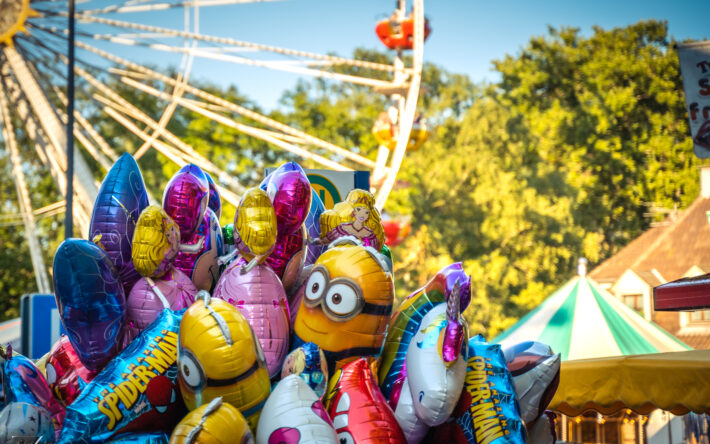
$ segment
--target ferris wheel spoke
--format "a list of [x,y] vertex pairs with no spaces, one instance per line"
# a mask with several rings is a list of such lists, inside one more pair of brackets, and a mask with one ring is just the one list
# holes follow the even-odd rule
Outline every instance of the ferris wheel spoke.
[[[76,67],[75,72],[82,78],[103,94],[107,98],[97,95],[93,97],[104,105],[112,107],[147,125],[165,139],[183,152],[182,157],[202,167],[207,171],[216,175],[221,182],[227,183],[241,194],[245,189],[234,177],[218,167],[198,153],[193,147],[183,141],[140,110],[82,68]],[[133,154],[139,158],[138,153]],[[150,145],[144,145],[144,147],[150,147]]]
[[[10,158],[12,165],[12,172],[18,196],[19,205],[25,229],[25,233],[28,243],[38,289],[39,293],[49,293],[50,289],[49,282],[44,262],[42,258],[42,252],[35,228],[35,222],[29,194],[15,137],[15,133],[7,102],[7,97],[4,86],[0,90],[0,118],[3,122],[3,136],[5,144],[10,153]],[[3,77],[8,70],[3,69]]]
[[391,65],[352,59],[329,55],[278,47],[277,46],[254,43],[223,37],[212,36],[194,32],[183,31],[155,26],[98,17],[83,15],[78,15],[77,20],[102,24],[122,28],[139,30],[174,37],[179,37],[221,44],[231,46],[250,48],[256,50],[276,53],[288,56],[300,57],[306,59],[330,61],[337,65],[345,65],[380,71],[393,72],[395,68]]
[[[296,129],[241,106],[209,93],[186,83],[184,91],[199,98],[225,108],[236,113],[289,135],[302,138],[310,145],[325,149],[343,157],[373,169],[375,164],[372,160]],[[114,55],[77,40],[77,47],[84,49],[115,63],[122,65],[136,71],[139,76],[147,76],[170,85],[175,85],[177,80],[138,64]]]
[[81,14],[92,14],[125,13],[147,12],[165,10],[175,8],[206,7],[249,3],[281,1],[279,0],[197,0],[199,1],[175,2],[165,2],[139,5],[126,3],[125,5],[116,5],[108,7],[95,9],[87,9],[76,11]]
[[[266,68],[316,77],[358,84],[375,88],[388,88],[393,86],[391,82],[369,78],[299,66],[296,64],[308,64],[308,61],[270,61],[256,60],[239,56],[195,48],[168,45],[163,43],[152,43],[133,39],[116,37],[112,35],[91,34],[86,36],[98,40],[106,41],[116,44],[127,46],[138,46],[148,48],[157,51],[188,54],[204,58],[251,66]],[[321,62],[316,60],[316,64]]]
[[[54,154],[60,161],[64,168],[66,167],[66,138],[65,131],[45,94],[31,73],[26,63],[14,49],[8,46],[4,46],[3,51],[10,69],[31,106],[34,113],[37,117],[54,150]],[[91,208],[96,197],[98,190],[92,174],[85,160],[75,151],[75,187],[80,199]]]
[[[179,98],[175,101],[182,106],[217,122],[233,128],[239,131],[270,143],[299,156],[303,158],[309,159],[322,165],[340,171],[348,171],[352,169],[345,167],[338,163],[300,147],[283,141],[269,134],[261,129],[243,124],[221,114],[210,111],[188,99]],[[156,89],[133,80],[127,77],[121,77],[123,82],[133,87],[162,99],[166,99],[170,96]]]
[[[149,140],[151,136],[136,126],[133,122],[116,110],[108,106],[103,109],[107,114],[135,135],[144,140]],[[152,146],[167,158],[181,167],[189,163],[184,158],[184,154],[177,149],[161,141],[154,141]],[[227,201],[236,206],[239,205],[240,199],[238,195],[232,191],[218,184],[215,184],[220,195]]]

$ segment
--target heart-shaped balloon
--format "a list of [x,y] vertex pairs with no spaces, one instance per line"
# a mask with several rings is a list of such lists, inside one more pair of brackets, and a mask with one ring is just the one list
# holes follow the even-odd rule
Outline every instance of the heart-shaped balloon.
[[266,187],[266,191],[273,204],[276,214],[279,233],[290,234],[297,230],[303,224],[310,209],[312,192],[309,180],[301,167],[296,162],[288,162],[276,169],[271,175]]
[[163,207],[171,218],[179,225],[182,242],[186,242],[194,235],[202,221],[209,202],[209,184],[202,170],[194,164],[188,164],[179,170],[171,179],[165,189],[163,200]]

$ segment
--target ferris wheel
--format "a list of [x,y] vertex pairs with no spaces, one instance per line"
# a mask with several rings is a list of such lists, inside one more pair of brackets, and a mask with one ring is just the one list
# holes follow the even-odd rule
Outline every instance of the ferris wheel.
[[[94,105],[126,130],[139,138],[143,145],[131,153],[138,161],[149,150],[154,150],[180,166],[193,162],[213,176],[223,199],[237,206],[244,186],[167,128],[177,108],[182,107],[220,124],[266,142],[275,150],[283,150],[322,167],[335,170],[370,169],[378,208],[383,208],[404,158],[415,118],[421,78],[424,39],[427,32],[422,0],[414,0],[410,14],[406,13],[406,0],[399,0],[392,16],[377,25],[377,34],[396,54],[391,65],[251,42],[200,32],[200,10],[242,3],[255,3],[261,0],[129,0],[107,5],[105,0],[77,0],[75,54],[74,77],[91,86]],[[33,210],[23,169],[23,163],[13,122],[22,122],[22,130],[34,146],[31,151],[54,180],[63,196],[67,190],[67,98],[61,89],[66,81],[60,74],[67,71],[67,4],[58,0],[0,0],[0,117],[4,146],[11,161],[21,216],[30,249],[38,290],[44,293],[51,291],[35,226],[35,215],[62,212],[62,195],[54,205]],[[341,147],[190,84],[193,62],[198,57],[263,69],[281,71],[370,87],[373,94],[386,94],[393,104],[389,113],[395,122],[393,143],[380,145],[376,161],[369,159],[351,147]],[[93,205],[99,186],[86,159],[92,159],[106,172],[119,155],[79,110],[74,110],[74,141],[73,219],[82,234],[87,234]],[[179,70],[173,75],[150,68],[129,56],[126,47],[171,54],[179,59]],[[123,84],[164,105],[157,119],[109,87],[105,76],[114,76]],[[182,26],[167,27],[158,25],[157,12],[171,11],[182,15]],[[377,77],[339,73],[336,67],[359,67],[358,72],[386,73]],[[411,62],[405,64],[403,51],[411,51]],[[96,75],[96,67],[100,67],[102,75]],[[79,155],[79,148],[88,156]]]

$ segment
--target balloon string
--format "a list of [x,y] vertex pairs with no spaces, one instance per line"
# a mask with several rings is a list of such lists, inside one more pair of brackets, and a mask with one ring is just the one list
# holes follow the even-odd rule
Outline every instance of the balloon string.
[[157,286],[153,280],[149,277],[145,277],[150,286],[152,290],[160,300],[162,303],[164,308],[171,308],[169,303],[168,303],[167,299],[162,292]]

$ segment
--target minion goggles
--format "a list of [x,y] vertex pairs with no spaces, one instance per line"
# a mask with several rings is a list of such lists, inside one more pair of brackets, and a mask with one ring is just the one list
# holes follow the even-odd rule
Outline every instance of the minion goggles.
[[347,277],[341,277],[331,280],[327,268],[321,265],[316,265],[313,269],[306,285],[303,302],[306,307],[313,308],[320,305],[326,317],[335,322],[343,322],[354,318],[361,313],[375,315],[390,315],[393,304],[383,305],[373,304],[366,301],[359,285],[353,280]]

